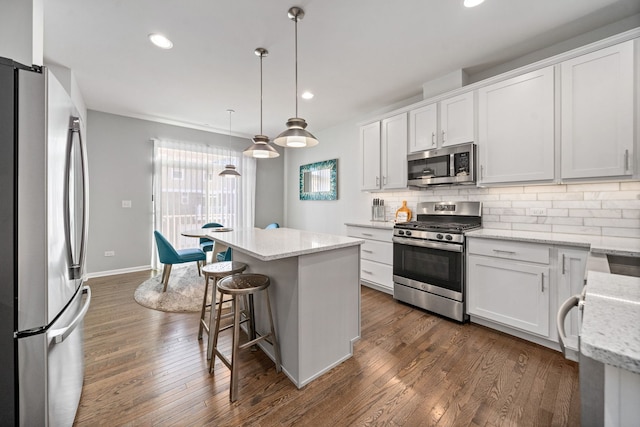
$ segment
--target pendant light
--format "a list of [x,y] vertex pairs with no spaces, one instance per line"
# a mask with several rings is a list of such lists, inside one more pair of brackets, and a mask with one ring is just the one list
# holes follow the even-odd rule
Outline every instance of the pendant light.
[[[224,170],[219,173],[219,176],[223,176],[229,178],[233,178],[237,176],[241,176],[236,170],[236,166],[230,163],[226,165]],[[232,109],[228,109],[227,111],[229,114],[229,137],[228,139],[230,148],[231,144],[231,116],[235,111]]]
[[269,138],[262,134],[262,103],[263,99],[262,94],[262,62],[264,57],[268,55],[268,51],[263,48],[256,48],[254,52],[256,55],[260,57],[260,134],[254,136],[252,145],[243,151],[244,155],[256,158],[274,158],[280,155],[276,149],[269,144]]
[[296,148],[305,147],[311,147],[317,145],[319,141],[309,132],[305,129],[307,125],[306,121],[302,118],[298,117],[298,93],[297,40],[297,29],[298,21],[304,17],[304,10],[298,7],[291,7],[288,11],[288,17],[295,22],[295,101],[295,117],[289,119],[286,124],[287,129],[275,138],[274,143],[280,146]]

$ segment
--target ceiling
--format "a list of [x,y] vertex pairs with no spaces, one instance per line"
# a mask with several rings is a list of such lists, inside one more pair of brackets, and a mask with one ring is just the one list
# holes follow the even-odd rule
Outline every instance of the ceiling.
[[[299,115],[307,120],[308,130],[313,133],[349,119],[359,118],[383,107],[420,94],[424,83],[459,69],[477,72],[630,16],[640,13],[640,0],[489,0],[474,9],[463,8],[461,0],[226,0],[109,0],[46,0],[45,5],[44,53],[46,62],[72,68],[89,109],[227,133],[229,128],[228,108],[236,110],[231,122],[232,134],[250,136],[260,133],[260,60],[253,52],[258,47],[265,47],[270,53],[263,61],[263,132],[272,139],[285,129],[287,118],[295,116],[294,53],[294,23],[287,16],[288,9],[293,5],[303,7],[307,15],[298,23],[298,70],[299,93],[310,89],[315,95],[313,100],[299,100]],[[162,50],[150,44],[147,35],[156,32],[163,33],[174,42],[173,50]]]

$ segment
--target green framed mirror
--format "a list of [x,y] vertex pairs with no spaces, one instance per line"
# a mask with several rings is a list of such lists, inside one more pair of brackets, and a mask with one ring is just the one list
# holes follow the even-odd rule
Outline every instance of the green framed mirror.
[[299,186],[300,192],[300,200],[337,200],[337,159],[333,159],[300,166]]

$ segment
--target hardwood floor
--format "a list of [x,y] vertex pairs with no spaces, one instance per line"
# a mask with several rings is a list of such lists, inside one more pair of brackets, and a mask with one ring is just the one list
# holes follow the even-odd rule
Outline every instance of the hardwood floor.
[[580,406],[577,364],[563,358],[560,353],[474,324],[459,324],[394,301],[390,296],[362,286],[362,339],[355,344],[353,357],[298,391],[284,374],[277,374],[272,361],[261,352],[241,351],[238,402],[229,403],[229,370],[218,360],[213,376],[207,373],[206,338],[197,341],[198,313],[164,313],[139,306],[133,299],[134,289],[151,274],[144,272],[89,280],[94,299],[85,321],[85,383],[75,426],[109,425],[244,426],[302,425],[315,426],[348,426],[399,425],[410,426],[579,425]]

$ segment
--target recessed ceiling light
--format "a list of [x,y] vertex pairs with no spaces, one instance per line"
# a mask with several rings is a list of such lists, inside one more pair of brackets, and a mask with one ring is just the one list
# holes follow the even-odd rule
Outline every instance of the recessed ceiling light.
[[161,34],[157,33],[153,33],[148,36],[151,42],[158,47],[162,48],[163,49],[171,49],[173,46],[173,44],[168,38]]
[[479,5],[485,1],[483,0],[464,0],[464,6],[468,8],[474,7]]
[[308,91],[306,91],[302,93],[301,97],[308,100],[313,98],[314,96],[314,94]]

